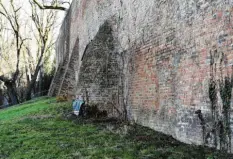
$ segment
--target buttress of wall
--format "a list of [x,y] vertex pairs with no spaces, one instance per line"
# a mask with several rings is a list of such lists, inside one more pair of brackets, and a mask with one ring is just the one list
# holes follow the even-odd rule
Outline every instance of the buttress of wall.
[[72,52],[71,53],[69,49],[70,43],[70,30],[71,20],[70,11],[68,11],[68,12],[65,19],[64,20],[60,30],[60,33],[57,40],[56,47],[56,55],[57,65],[56,72],[54,77],[48,94],[51,96],[53,96],[59,94],[60,94],[61,88],[63,84],[64,77],[67,71],[68,66],[70,62],[70,55]]
[[107,110],[109,115],[113,115],[115,111],[113,105],[114,105],[120,109],[118,103],[119,105],[119,99],[121,95],[120,76],[121,72],[118,61],[118,55],[115,49],[113,36],[112,31],[111,25],[107,22],[101,26],[96,36],[87,46],[85,50],[84,54],[82,58],[82,64],[80,68],[79,81],[78,80],[77,94],[84,95],[87,102],[92,103],[97,103],[101,106],[98,108]]
[[79,46],[79,39],[77,39],[74,47],[72,52],[71,53],[68,64],[67,64],[65,72],[62,78],[63,78],[63,80],[61,84],[60,83],[60,87],[59,94],[61,95],[65,95],[69,97],[70,98],[74,98],[76,94],[77,80],[76,73],[79,68],[79,54],[78,50]]

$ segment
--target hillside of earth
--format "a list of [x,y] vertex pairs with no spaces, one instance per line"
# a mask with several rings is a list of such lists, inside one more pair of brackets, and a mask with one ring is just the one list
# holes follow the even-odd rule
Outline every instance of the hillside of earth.
[[64,102],[58,103],[55,98],[43,97],[26,102],[23,104],[8,108],[0,111],[0,159],[19,159],[23,158],[50,159],[54,158],[67,159],[79,158],[83,159],[87,158],[94,159],[98,159],[102,158],[107,159],[176,159],[198,159],[229,158],[233,158],[232,156],[226,154],[222,154],[214,150],[206,148],[204,149],[200,146],[187,145],[175,140],[171,137],[162,134],[141,126],[122,122],[115,119],[83,119],[72,115],[72,111],[71,102]]

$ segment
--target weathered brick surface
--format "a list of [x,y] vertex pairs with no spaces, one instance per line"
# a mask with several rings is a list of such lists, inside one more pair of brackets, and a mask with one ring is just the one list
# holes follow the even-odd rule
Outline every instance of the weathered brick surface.
[[[211,125],[211,102],[209,98],[209,88],[210,78],[214,78],[217,82],[226,76],[231,76],[233,60],[233,0],[188,0],[166,1],[160,0],[156,1],[146,0],[95,0],[91,1],[83,0],[79,1],[73,1],[71,8],[63,24],[57,44],[57,67],[57,72],[54,78],[50,91],[52,96],[58,93],[64,93],[67,89],[77,93],[85,92],[87,90],[90,101],[107,103],[112,100],[121,109],[124,104],[127,104],[128,117],[136,122],[174,136],[176,138],[185,142],[198,144],[202,144],[202,131],[199,119],[194,112],[200,109],[204,114],[206,122]],[[218,103],[217,103],[219,115],[223,110],[219,87],[217,88],[218,94]],[[70,26],[68,31],[65,26],[66,21],[70,21]],[[214,67],[213,74],[210,66],[213,62]]]
[[67,65],[66,72],[65,71],[64,76],[66,77],[60,78],[64,80],[63,81],[61,85],[60,83],[60,89],[59,94],[66,95],[68,95],[70,97],[75,96],[76,90],[77,82],[74,81],[77,81],[76,76],[78,74],[79,68],[79,54],[78,50],[79,44],[79,40],[77,39],[76,43],[71,56],[69,60],[68,67]]
[[70,54],[72,53],[69,48],[71,39],[70,36],[71,14],[70,16],[71,12],[69,10],[65,18],[61,27],[61,31],[57,40],[56,47],[56,55],[57,53],[56,60],[60,62],[57,62],[57,70],[55,76],[53,80],[48,94],[52,96],[57,95],[55,94],[60,94],[63,84],[69,63],[70,63]]
[[[118,56],[114,47],[114,41],[111,28],[107,22],[101,26],[99,31],[96,36],[87,46],[84,53],[82,60],[82,64],[80,68],[80,71],[78,85],[77,94],[81,94],[88,97],[86,99],[96,103],[101,103],[101,109],[107,109],[109,113],[113,113],[113,109],[110,103],[119,95],[120,83],[119,84],[120,78],[119,74],[120,70],[117,60]],[[113,103],[116,104],[118,103]]]

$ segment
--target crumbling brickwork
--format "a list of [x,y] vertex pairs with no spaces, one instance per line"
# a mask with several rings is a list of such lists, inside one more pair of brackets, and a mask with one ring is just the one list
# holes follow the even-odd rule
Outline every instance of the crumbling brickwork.
[[[73,2],[65,19],[70,19],[70,26],[68,31],[63,23],[57,45],[57,71],[50,89],[50,95],[57,95],[71,89],[70,94],[74,95],[87,92],[89,101],[107,103],[112,100],[122,112],[122,107],[126,105],[129,119],[141,124],[171,135],[176,138],[187,143],[203,144],[203,137],[208,138],[208,145],[214,145],[214,140],[209,134],[220,131],[216,123],[222,122],[225,127],[231,127],[232,113],[223,113],[231,98],[231,91],[224,88],[227,83],[226,77],[231,80],[233,59],[233,0],[182,0],[172,1],[160,0],[156,1],[146,0],[95,0],[91,1],[81,0]],[[195,111],[201,110],[205,120],[206,134],[203,135],[203,127]],[[213,105],[212,94],[210,93],[211,81],[215,81],[216,86],[215,90],[216,96]],[[232,131],[228,131],[229,135],[224,139],[230,146],[228,139]],[[221,148],[219,143],[216,147]],[[219,136],[216,140],[220,141]]]

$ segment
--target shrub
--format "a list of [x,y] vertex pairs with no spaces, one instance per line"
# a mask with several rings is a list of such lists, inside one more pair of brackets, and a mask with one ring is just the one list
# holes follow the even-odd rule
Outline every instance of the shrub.
[[56,99],[57,102],[63,102],[68,101],[68,100],[67,96],[63,95],[61,96],[57,96]]

